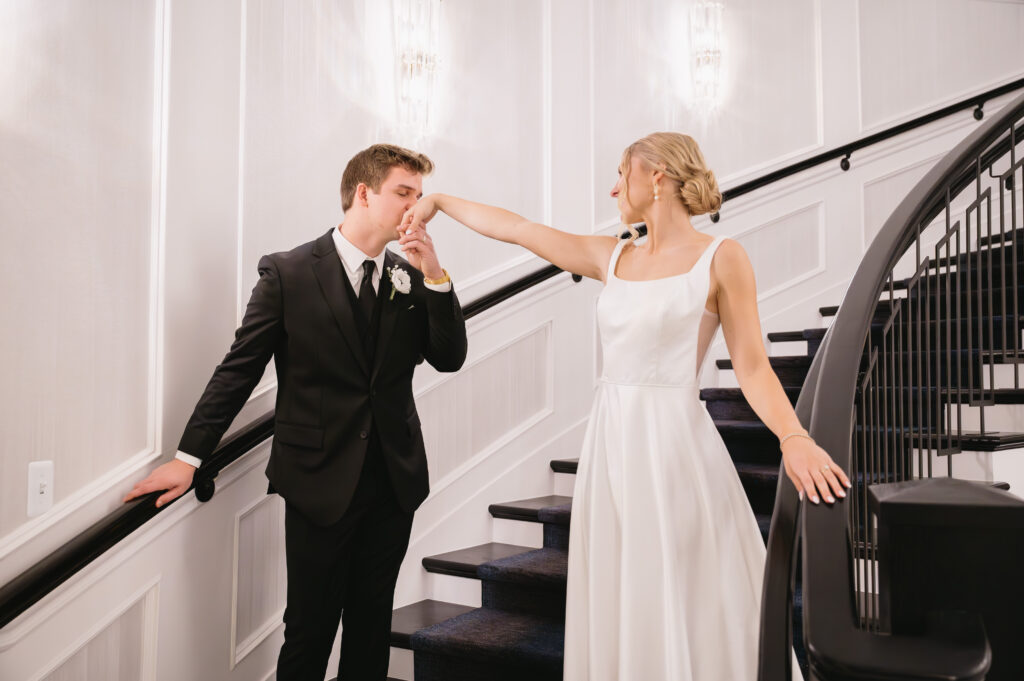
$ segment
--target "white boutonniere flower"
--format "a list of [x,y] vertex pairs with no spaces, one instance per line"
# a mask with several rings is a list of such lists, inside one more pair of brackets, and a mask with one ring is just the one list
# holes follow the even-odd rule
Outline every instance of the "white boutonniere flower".
[[403,294],[408,294],[411,290],[411,279],[409,273],[399,266],[393,266],[387,270],[388,275],[392,285],[392,288],[389,300],[393,299],[396,292]]

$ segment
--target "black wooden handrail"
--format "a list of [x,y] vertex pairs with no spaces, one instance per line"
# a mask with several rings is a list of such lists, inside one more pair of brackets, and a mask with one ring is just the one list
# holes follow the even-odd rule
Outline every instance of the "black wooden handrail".
[[[809,662],[814,678],[824,681],[857,681],[875,678],[906,681],[972,681],[984,678],[991,663],[991,651],[983,634],[956,641],[944,636],[879,635],[858,625],[861,615],[854,600],[856,592],[852,572],[854,554],[848,531],[850,497],[831,505],[800,504],[791,485],[780,484],[771,531],[762,606],[762,654],[759,681],[788,681],[789,633],[764,630],[785,620],[791,608],[793,545],[799,532],[803,563],[804,625]],[[874,315],[896,264],[920,238],[921,230],[947,209],[950,200],[978,179],[994,162],[1013,149],[1024,113],[1024,96],[1019,97],[968,136],[933,167],[898,206],[871,243],[854,276],[839,311],[816,354],[797,405],[797,415],[818,442],[845,471],[854,470],[853,442],[855,401],[863,377],[859,372]]]
[[[0,629],[5,626],[61,584],[165,508],[157,509],[154,503],[161,493],[155,492],[117,509],[0,588]],[[1024,87],[1024,79],[1019,79],[901,124],[784,167],[732,188],[723,191],[723,203],[831,160],[842,158],[847,169],[849,156],[856,151],[968,108],[976,108],[976,119],[986,101]],[[225,440],[196,472],[193,485],[199,500],[208,500],[214,492],[214,479],[222,469],[273,435],[273,414],[272,410]],[[465,318],[471,318],[540,283],[564,272],[557,267],[549,264],[463,306]],[[772,540],[782,541],[784,533],[775,531],[776,518],[772,518]],[[784,485],[780,485],[780,500],[784,495]],[[794,494],[792,513],[796,507]],[[573,274],[574,281],[581,278]]]

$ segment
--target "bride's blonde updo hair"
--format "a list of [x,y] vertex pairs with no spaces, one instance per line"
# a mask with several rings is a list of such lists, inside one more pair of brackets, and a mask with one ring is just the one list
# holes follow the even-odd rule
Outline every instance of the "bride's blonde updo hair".
[[678,196],[691,216],[695,216],[718,211],[723,200],[714,173],[707,168],[705,160],[695,140],[688,135],[672,132],[656,132],[634,142],[624,150],[622,158],[623,174],[628,192],[628,172],[632,157],[637,156],[652,168],[661,169],[670,184],[663,196]]

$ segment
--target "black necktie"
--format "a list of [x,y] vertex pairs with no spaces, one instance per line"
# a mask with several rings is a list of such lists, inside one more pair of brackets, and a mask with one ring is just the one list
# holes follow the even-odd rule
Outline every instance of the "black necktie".
[[367,259],[363,264],[363,277],[360,285],[358,297],[360,306],[366,325],[367,330],[371,326],[373,318],[373,312],[376,300],[376,293],[372,285],[372,280],[375,269],[375,261]]

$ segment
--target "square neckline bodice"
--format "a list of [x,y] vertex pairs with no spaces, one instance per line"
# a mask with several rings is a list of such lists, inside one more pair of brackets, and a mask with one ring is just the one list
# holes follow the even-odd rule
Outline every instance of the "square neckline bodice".
[[686,276],[694,272],[702,262],[704,258],[707,254],[721,237],[714,237],[702,251],[699,257],[687,271],[668,276],[641,280],[634,280],[621,278],[616,272],[622,253],[630,242],[628,240],[624,241],[622,245],[617,246],[619,253],[615,256],[609,271],[610,278],[616,279],[621,282],[632,283],[646,283],[670,280]]

